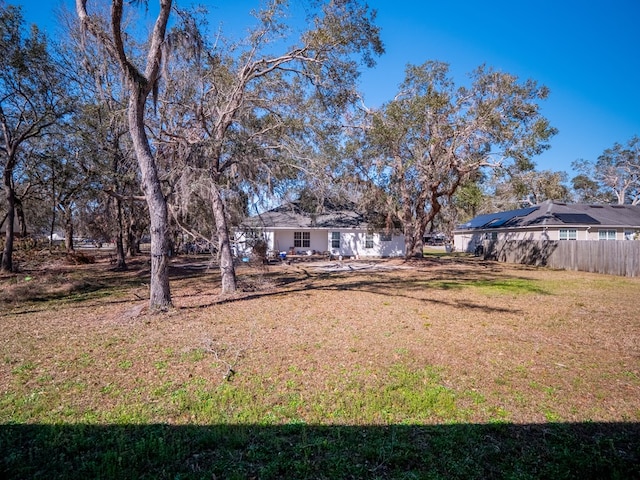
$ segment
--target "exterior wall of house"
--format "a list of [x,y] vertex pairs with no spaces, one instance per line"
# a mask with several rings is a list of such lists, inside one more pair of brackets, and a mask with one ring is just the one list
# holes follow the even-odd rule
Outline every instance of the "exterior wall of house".
[[[379,232],[369,233],[365,231],[340,231],[340,248],[330,248],[331,254],[353,257],[395,257],[404,255],[404,238],[400,235],[395,235],[387,236]],[[331,245],[332,237],[332,232],[337,230],[328,231],[328,245]]]
[[[323,253],[329,252],[336,256],[353,257],[395,257],[404,255],[404,239],[402,235],[393,235],[387,236],[379,232],[369,233],[363,230],[341,229],[266,229],[260,234],[267,243],[268,251],[278,253],[283,252],[290,253],[292,249],[295,254],[303,255],[309,252]],[[245,255],[251,253],[252,239],[247,238],[247,232],[238,232],[235,237],[236,255]],[[301,246],[295,246],[295,232],[301,232]],[[333,247],[334,233],[339,233],[339,247]],[[304,232],[308,233],[308,246],[305,246],[307,237]]]
[[375,234],[374,239],[374,244],[379,245],[377,248],[381,257],[403,257],[405,254],[405,242],[404,235],[399,234],[397,235],[392,235],[390,239],[382,234]]
[[[632,228],[612,227],[602,227],[596,226],[590,227],[565,225],[567,226],[558,226],[546,227],[542,230],[507,231],[493,230],[471,231],[473,230],[454,232],[454,243],[455,251],[473,253],[476,247],[486,240],[490,241],[539,240],[549,240],[556,241],[563,240],[574,239],[572,231],[575,231],[575,240],[640,240],[640,232]],[[567,231],[561,236],[561,230]]]
[[477,232],[465,231],[459,232],[454,232],[453,237],[453,247],[456,252],[462,252],[473,253],[478,245],[480,245],[482,241],[482,233]]
[[591,227],[588,232],[588,240],[640,240],[640,230],[635,228],[629,227],[625,228],[621,227],[602,227]]
[[554,240],[550,236],[550,232],[537,230],[523,231],[508,231],[490,230],[474,231],[473,230],[454,232],[454,251],[461,252],[474,253],[477,247],[482,245],[484,241],[528,240]]
[[[289,253],[292,249],[297,254],[305,254],[309,251],[322,253],[328,250],[326,231],[315,229],[279,229],[275,230],[266,230],[266,233],[271,235],[272,243],[268,242],[269,250],[277,252],[285,252]],[[308,241],[310,245],[306,246],[306,238],[300,239],[300,246],[295,246],[295,232],[309,233]]]

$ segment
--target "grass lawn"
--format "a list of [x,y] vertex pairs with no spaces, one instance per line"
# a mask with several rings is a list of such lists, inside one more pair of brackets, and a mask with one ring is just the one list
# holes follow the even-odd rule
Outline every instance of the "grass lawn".
[[106,259],[97,258],[96,263],[71,265],[64,257],[18,258],[20,273],[0,276],[0,478],[262,479],[423,478],[640,478],[640,279],[512,266],[462,256],[437,254],[418,261],[385,260],[237,267],[242,291],[232,297],[220,297],[218,272],[205,257],[178,257],[172,263],[172,287],[175,309],[154,316],[146,311],[148,267],[144,259],[135,260],[127,272],[114,272]]

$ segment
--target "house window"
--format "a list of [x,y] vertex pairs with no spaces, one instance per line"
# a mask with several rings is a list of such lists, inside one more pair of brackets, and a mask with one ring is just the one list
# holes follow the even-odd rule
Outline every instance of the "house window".
[[382,232],[384,233],[380,233],[380,241],[383,242],[388,242],[392,241],[392,234]]
[[497,232],[489,232],[485,233],[485,240],[493,241],[497,240]]
[[374,247],[373,233],[367,233],[365,239],[365,248],[370,249]]
[[598,234],[599,236],[599,240],[616,240],[616,231],[614,230],[599,230]]
[[560,229],[559,234],[559,239],[562,240],[577,240],[577,230],[573,229]]
[[628,231],[624,231],[624,239],[627,240],[637,240],[640,236],[640,235],[636,230],[635,232],[630,230]]
[[299,248],[306,248],[310,247],[310,232],[294,232],[294,247]]
[[340,239],[341,235],[340,232],[332,232],[331,235],[331,248],[334,249],[340,249]]

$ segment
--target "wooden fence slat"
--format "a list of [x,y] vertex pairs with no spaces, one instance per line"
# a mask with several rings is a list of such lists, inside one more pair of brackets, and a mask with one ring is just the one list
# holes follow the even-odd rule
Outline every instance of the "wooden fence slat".
[[546,266],[559,269],[584,271],[630,277],[640,276],[640,241],[596,241],[484,241],[484,257],[504,262]]

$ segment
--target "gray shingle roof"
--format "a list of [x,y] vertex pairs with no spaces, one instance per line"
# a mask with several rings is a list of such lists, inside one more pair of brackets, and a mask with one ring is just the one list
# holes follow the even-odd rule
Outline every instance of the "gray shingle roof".
[[249,228],[280,228],[284,229],[341,228],[356,228],[365,229],[369,226],[363,215],[355,210],[354,205],[333,205],[327,203],[321,212],[312,214],[303,210],[297,202],[291,202],[261,214],[249,218],[243,222],[243,226]]
[[466,223],[458,226],[457,230],[483,229],[520,228],[540,226],[561,226],[565,225],[578,226],[587,226],[594,225],[603,226],[640,228],[640,205],[599,205],[555,203],[551,201],[546,201],[539,205],[528,208],[493,213],[478,216]]

